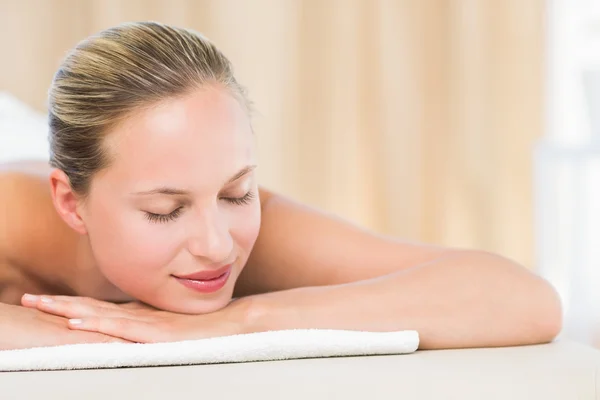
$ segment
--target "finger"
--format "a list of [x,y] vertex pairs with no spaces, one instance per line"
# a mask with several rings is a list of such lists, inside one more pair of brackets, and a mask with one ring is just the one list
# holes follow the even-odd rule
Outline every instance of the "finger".
[[127,315],[127,310],[110,309],[88,303],[80,302],[57,300],[57,297],[53,297],[41,296],[36,303],[36,308],[41,311],[51,314],[68,318],[76,318],[93,316],[114,317],[122,317]]
[[95,332],[87,332],[83,331],[71,330],[74,339],[79,343],[136,343],[125,339],[110,336]]
[[148,343],[169,341],[164,332],[160,332],[154,325],[145,322],[132,320],[125,318],[112,318],[90,317],[81,319],[70,319],[68,325],[70,329],[81,330],[96,332],[130,341],[141,343]]
[[37,303],[39,299],[39,296],[25,293],[21,298],[21,305],[25,307],[34,308],[36,308]]
[[88,297],[76,296],[49,295],[42,295],[37,297],[48,298],[57,301],[71,302],[75,302],[106,308],[118,308],[121,307],[117,304],[96,299]]
[[[134,343],[134,342],[121,338],[114,337],[107,335],[95,332],[87,332],[83,331],[71,330],[72,335],[71,337],[72,341],[79,343]],[[69,341],[69,339],[66,340]]]

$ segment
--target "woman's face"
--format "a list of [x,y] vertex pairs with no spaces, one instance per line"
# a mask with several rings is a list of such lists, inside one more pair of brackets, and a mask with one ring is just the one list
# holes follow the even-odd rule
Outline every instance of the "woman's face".
[[216,87],[206,87],[183,97],[171,99],[135,113],[107,136],[106,143],[111,159],[111,165],[94,176],[88,198],[80,212],[88,234],[92,252],[98,267],[108,280],[128,295],[161,309],[185,313],[206,313],[222,308],[231,300],[235,282],[247,260],[258,235],[260,223],[260,205],[255,174],[254,140],[248,116],[238,101],[224,90]]

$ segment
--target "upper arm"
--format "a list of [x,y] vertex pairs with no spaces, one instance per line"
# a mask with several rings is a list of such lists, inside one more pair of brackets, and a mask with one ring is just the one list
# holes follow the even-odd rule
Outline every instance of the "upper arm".
[[[36,184],[31,182],[31,178],[19,172],[9,171],[11,172],[0,173],[0,198],[2,213],[2,224],[0,238],[2,245],[2,252],[6,260],[13,264],[21,264],[24,253],[30,253],[29,243],[43,230],[47,228],[46,221],[39,219],[43,214],[44,203],[40,200],[43,195],[38,189]],[[36,220],[36,227],[31,223]]]
[[14,290],[22,280],[21,271],[15,260],[16,249],[20,247],[22,241],[21,228],[18,223],[20,219],[18,209],[19,204],[18,200],[19,182],[19,178],[13,174],[9,174],[0,172],[0,302],[4,303],[15,304],[15,295]]
[[0,170],[0,263],[6,265],[11,257],[11,250],[14,245],[15,239],[15,235],[13,231],[15,227],[15,216],[13,211],[18,203],[17,198],[17,194],[18,178],[12,173],[3,173]]
[[356,226],[341,219],[316,210],[265,190],[261,190],[262,218],[260,233],[248,262],[239,279],[235,295],[244,295],[267,292],[305,286],[331,285],[373,278],[411,267],[438,258],[441,254],[452,250],[443,247],[402,241],[394,238],[376,234]]
[[0,251],[5,263],[18,272],[42,278],[56,275],[56,265],[51,261],[64,259],[65,246],[69,241],[71,235],[68,228],[55,211],[52,202],[49,186],[43,176],[34,176],[30,172],[12,171],[0,171]]

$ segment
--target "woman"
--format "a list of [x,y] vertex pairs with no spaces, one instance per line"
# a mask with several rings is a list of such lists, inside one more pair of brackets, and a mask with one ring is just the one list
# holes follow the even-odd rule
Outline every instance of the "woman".
[[506,258],[481,251],[443,248],[376,235],[287,199],[257,186],[254,138],[249,117],[250,105],[245,93],[234,77],[228,61],[212,43],[190,31],[153,23],[136,23],[112,28],[86,40],[70,53],[55,76],[49,95],[49,115],[52,170],[45,175],[7,167],[0,179],[0,192],[7,211],[0,226],[0,294],[5,303],[0,310],[0,347],[13,348],[100,341],[157,342],[293,328],[325,328],[382,331],[412,329],[419,331],[422,349],[518,345],[552,341],[561,329],[561,309],[557,294],[547,282]]

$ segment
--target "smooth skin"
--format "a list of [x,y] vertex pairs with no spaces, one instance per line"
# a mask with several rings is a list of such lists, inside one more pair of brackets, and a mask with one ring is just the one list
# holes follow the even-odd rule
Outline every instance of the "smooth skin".
[[[5,166],[0,175],[0,222],[0,300],[8,304],[0,306],[0,349],[101,341],[161,342],[292,328],[324,328],[381,331],[412,329],[420,333],[420,349],[502,346],[551,342],[561,330],[561,305],[556,291],[544,280],[517,263],[492,253],[407,242],[370,232],[258,186],[254,139],[247,114],[235,98],[219,87],[207,87],[136,112],[107,135],[105,144],[111,159],[110,166],[95,175],[86,198],[74,194],[64,173],[27,163]],[[200,294],[181,285],[174,277],[214,268],[233,263],[232,274],[224,288],[212,294]]]

